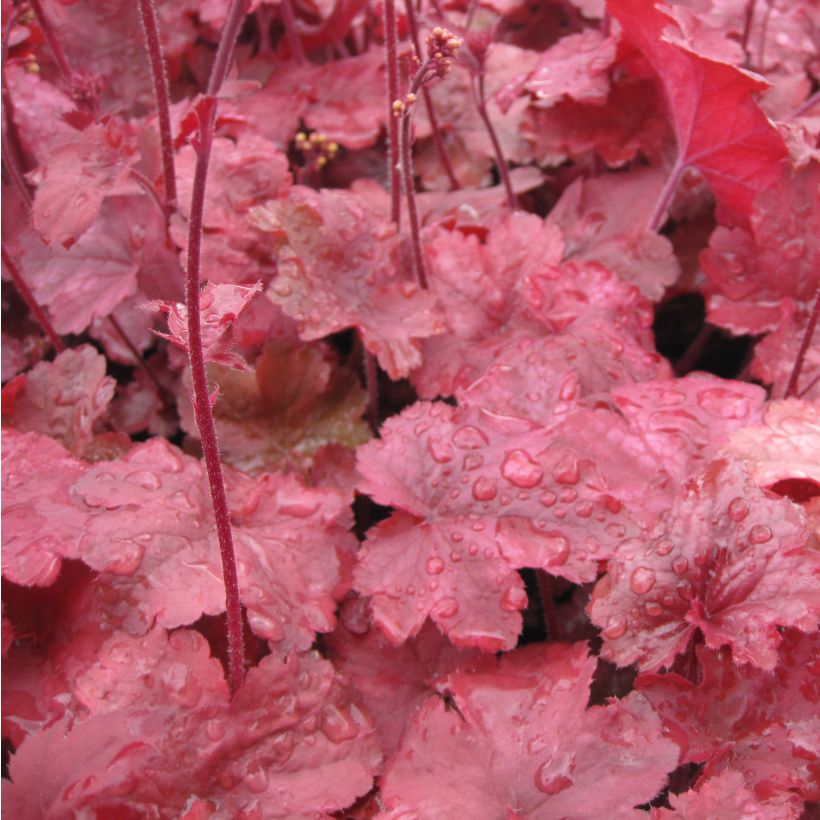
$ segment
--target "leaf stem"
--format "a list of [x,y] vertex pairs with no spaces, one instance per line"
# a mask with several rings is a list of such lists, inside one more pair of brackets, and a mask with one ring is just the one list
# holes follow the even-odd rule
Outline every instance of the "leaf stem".
[[18,291],[55,350],[59,353],[65,349],[65,345],[60,337],[56,332],[45,310],[40,306],[15,263],[4,246],[0,249],[2,253],[2,260],[8,271]]
[[237,691],[244,677],[244,650],[242,628],[242,614],[237,571],[225,486],[214,421],[211,409],[202,343],[200,313],[200,272],[205,196],[209,161],[212,147],[218,93],[227,74],[240,26],[247,10],[249,0],[233,0],[223,29],[205,97],[198,106],[199,129],[188,238],[186,284],[186,297],[189,355],[192,374],[195,417],[200,436],[210,488],[222,561],[226,598],[228,653],[228,681],[232,694]]
[[820,287],[818,287],[815,297],[814,303],[798,352],[783,398],[789,398],[797,395],[798,382],[807,351],[811,343],[820,315]]
[[[447,176],[452,190],[460,190],[461,186],[456,176],[445,147],[429,88],[422,86],[422,93],[432,132],[435,147],[442,166]],[[422,55],[415,13],[412,0],[405,0],[409,27],[417,58],[421,61]]]
[[139,0],[140,13],[150,65],[157,109],[162,158],[165,196],[165,211],[167,220],[175,212],[177,205],[177,197],[174,152],[170,119],[169,86],[167,69],[158,32],[157,15],[154,0]]
[[42,5],[40,0],[30,0],[30,4],[39,25],[42,30],[51,51],[56,64],[64,78],[70,85],[74,78],[74,74],[51,24],[44,12]]
[[388,173],[390,186],[391,220],[400,228],[400,200],[401,194],[399,142],[399,122],[393,111],[393,104],[399,97],[399,74],[397,44],[397,25],[394,0],[384,0],[385,26],[385,47],[386,51],[388,98]]
[[303,65],[307,62],[306,58],[297,29],[295,15],[293,7],[292,0],[282,0],[281,5],[282,20],[287,40],[297,65]]
[[490,138],[496,158],[496,161],[506,194],[508,203],[511,210],[517,210],[518,204],[512,186],[508,165],[495,129],[487,112],[484,73],[483,68],[478,74],[477,81],[471,75],[471,89],[474,102]]
[[686,165],[677,160],[661,192],[648,222],[648,230],[655,232],[661,228],[666,220],[666,212],[684,171],[686,167]]
[[401,159],[400,166],[405,192],[410,229],[413,260],[417,280],[421,288],[427,289],[428,283],[426,268],[421,242],[419,216],[415,196],[415,182],[412,161],[411,109],[405,108],[401,115],[401,128],[400,139]]

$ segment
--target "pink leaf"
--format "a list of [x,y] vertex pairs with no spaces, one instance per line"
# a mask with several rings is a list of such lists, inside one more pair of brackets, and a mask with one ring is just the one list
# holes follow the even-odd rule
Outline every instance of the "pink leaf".
[[816,629],[820,607],[820,554],[805,547],[808,535],[800,507],[758,489],[740,464],[716,460],[699,475],[683,485],[671,509],[646,542],[623,548],[610,562],[608,572],[594,590],[590,611],[593,622],[602,628],[605,645],[601,654],[623,666],[637,662],[643,670],[654,670],[671,664],[699,628],[710,648],[729,644],[736,661],[769,670],[775,666],[780,639],[779,626],[796,626],[806,631]]
[[60,571],[61,558],[78,558],[86,511],[72,505],[69,494],[71,486],[83,475],[87,466],[70,455],[60,444],[44,436],[4,429],[2,450],[3,510],[3,576],[12,582],[28,586],[49,586],[55,581]]
[[699,646],[697,653],[702,669],[702,680],[696,685],[675,674],[644,674],[636,680],[637,689],[650,700],[665,724],[668,735],[681,745],[682,762],[705,762],[704,775],[709,776],[726,770],[742,772],[746,782],[759,801],[794,790],[806,800],[820,800],[817,776],[818,734],[817,717],[818,635],[806,635],[788,629],[784,634],[776,667],[771,672],[738,665],[728,650],[715,651]]
[[278,276],[266,294],[300,325],[300,336],[306,340],[316,339],[351,326],[359,327],[366,347],[379,358],[380,363],[393,378],[404,376],[421,362],[420,340],[443,330],[433,297],[403,276],[397,265],[397,238],[390,227],[380,219],[369,216],[353,196],[343,192],[324,190],[318,193],[300,186],[294,188],[287,201],[273,202],[254,210],[251,220],[259,229],[273,234],[279,246]]
[[81,456],[86,445],[90,443],[94,435],[94,425],[106,411],[115,389],[115,381],[106,375],[106,359],[87,344],[78,348],[62,351],[52,363],[41,362],[24,376],[23,384],[17,387],[13,401],[9,401],[8,387],[3,390],[4,416],[17,430],[48,435],[56,439],[75,455]]
[[562,430],[550,431],[531,422],[472,409],[455,410],[443,404],[418,403],[382,425],[381,438],[359,448],[358,469],[365,478],[358,488],[380,502],[402,510],[369,532],[354,579],[357,590],[373,596],[374,619],[395,644],[418,631],[429,614],[457,645],[494,649],[513,646],[521,625],[517,611],[527,605],[521,581],[514,569],[530,565],[579,582],[594,579],[598,562],[606,559],[623,539],[638,533],[638,527],[620,502],[608,492],[608,482],[595,463],[560,435]]
[[58,243],[69,249],[91,226],[98,215],[103,199],[108,196],[138,193],[142,190],[131,176],[131,170],[139,158],[132,134],[128,134],[123,126],[113,119],[103,123],[92,125],[78,134],[75,141],[63,144],[52,151],[47,161],[35,173],[37,188],[32,214],[34,227],[48,244]]
[[474,672],[454,672],[439,688],[451,698],[452,708],[442,698],[430,697],[410,724],[396,755],[387,764],[382,787],[385,817],[398,818],[411,813],[434,820],[456,817],[543,817],[604,816],[616,818],[631,816],[633,805],[653,798],[678,760],[676,745],[661,737],[660,722],[645,698],[634,694],[606,706],[586,708],[595,660],[587,657],[586,645],[532,645],[488,662]]
[[[210,282],[205,285],[200,294],[203,354],[206,362],[217,362],[236,369],[247,369],[247,364],[242,356],[234,352],[230,330],[235,319],[262,289],[261,281],[251,287],[227,284],[215,284]],[[183,302],[152,301],[143,305],[144,309],[155,311],[167,317],[169,333],[158,333],[184,350],[188,351],[187,309]]]

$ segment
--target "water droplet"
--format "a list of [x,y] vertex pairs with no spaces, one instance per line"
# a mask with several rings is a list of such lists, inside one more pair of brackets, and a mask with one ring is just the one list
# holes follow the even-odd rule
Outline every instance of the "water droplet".
[[752,527],[749,532],[748,539],[751,544],[762,544],[771,540],[772,536],[772,531],[768,526],[759,524]]
[[627,627],[626,618],[620,614],[616,614],[611,616],[602,634],[606,639],[616,639],[622,637],[626,632]]
[[268,776],[266,771],[262,764],[258,764],[258,768],[248,772],[244,778],[244,783],[250,792],[257,794],[261,794],[265,792],[268,786]]
[[539,500],[542,505],[547,508],[554,506],[557,501],[557,496],[554,492],[550,491],[546,491],[541,495]]
[[474,543],[474,542],[469,545],[468,549],[468,553],[470,556],[474,556],[478,554],[479,548],[478,544]]
[[502,610],[509,612],[514,612],[524,609],[527,605],[527,595],[525,590],[517,587],[510,587],[502,594],[501,605]]
[[449,443],[435,437],[431,437],[428,441],[427,446],[430,454],[434,461],[443,464],[452,461],[454,457],[454,451],[452,447]]
[[679,575],[683,575],[688,571],[689,563],[687,559],[683,557],[679,557],[674,559],[672,563],[672,568],[675,573]]
[[744,498],[736,497],[729,503],[727,511],[728,517],[735,522],[739,522],[745,519],[748,515],[750,511],[749,504]]
[[336,744],[355,738],[359,732],[359,728],[356,723],[346,711],[332,704],[324,706],[320,729],[331,742]]
[[803,239],[798,237],[783,244],[782,249],[782,253],[787,259],[794,260],[798,259],[804,255],[806,247],[806,243]]
[[225,734],[225,726],[223,721],[219,719],[214,719],[207,722],[205,726],[205,731],[208,738],[213,741],[220,741]]
[[530,489],[538,485],[543,477],[543,469],[532,458],[528,452],[520,449],[516,449],[509,453],[505,458],[501,466],[501,473],[504,478],[515,486],[526,489]]
[[729,420],[746,418],[749,414],[750,408],[748,399],[738,392],[722,388],[713,388],[701,391],[697,395],[698,404],[708,413],[718,418]]
[[450,597],[446,597],[437,602],[431,610],[431,615],[435,618],[452,618],[458,613],[459,609],[458,601],[454,598]]
[[460,551],[456,550],[452,550],[450,553],[450,560],[454,563],[460,563],[462,560],[462,555]]
[[470,425],[464,425],[453,433],[453,444],[460,449],[477,449],[488,445],[488,438],[481,430],[474,426]]
[[665,556],[671,553],[674,548],[674,543],[671,539],[665,538],[661,538],[656,545],[656,551],[657,555],[661,556]]
[[425,567],[428,574],[433,575],[439,575],[445,570],[445,564],[444,560],[437,556],[433,556],[427,560]]
[[655,602],[647,602],[644,607],[646,614],[651,617],[656,617],[661,615],[663,611],[662,607],[659,603]]
[[574,502],[577,498],[577,491],[571,488],[567,488],[562,490],[559,494],[559,500],[563,503],[570,503]]
[[292,286],[284,277],[278,277],[276,281],[271,285],[271,290],[277,295],[284,298],[289,297],[292,293]]
[[131,542],[119,542],[117,552],[117,558],[106,566],[105,570],[110,573],[120,576],[132,576],[140,566],[144,556],[144,548],[139,544]]
[[482,466],[484,460],[482,455],[472,453],[465,455],[462,466],[465,471],[471,471],[477,469]]
[[656,574],[652,569],[644,567],[638,567],[632,573],[630,579],[630,587],[635,594],[642,595],[650,591],[654,585],[656,580]]
[[552,759],[542,765],[537,771],[535,775],[534,782],[537,789],[543,793],[552,796],[556,795],[574,785],[574,781],[568,774],[554,766]]
[[591,517],[593,510],[593,506],[591,502],[581,502],[576,506],[575,511],[577,516],[581,518],[587,518]]
[[676,588],[678,596],[685,601],[691,601],[694,596],[692,586],[689,582],[684,580],[678,583]]
[[548,555],[547,566],[552,568],[563,566],[568,560],[570,553],[570,544],[567,538],[559,533],[549,533],[544,536],[543,540],[544,548]]
[[157,490],[161,487],[161,483],[159,477],[153,473],[147,470],[138,470],[128,474],[125,479],[131,483],[136,484],[147,490]]
[[498,492],[496,484],[488,478],[481,476],[473,483],[472,490],[472,494],[476,501],[489,501],[495,498]]
[[553,476],[556,481],[561,484],[577,484],[580,479],[580,470],[578,461],[573,455],[566,455],[559,460],[553,470]]

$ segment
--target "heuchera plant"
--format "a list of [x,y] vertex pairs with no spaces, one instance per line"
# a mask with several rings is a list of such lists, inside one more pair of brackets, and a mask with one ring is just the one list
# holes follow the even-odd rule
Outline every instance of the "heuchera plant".
[[820,101],[819,9],[813,0],[419,0],[138,0],[3,0],[2,658],[3,812],[10,818],[394,818],[400,820],[610,818],[811,818],[820,806]]

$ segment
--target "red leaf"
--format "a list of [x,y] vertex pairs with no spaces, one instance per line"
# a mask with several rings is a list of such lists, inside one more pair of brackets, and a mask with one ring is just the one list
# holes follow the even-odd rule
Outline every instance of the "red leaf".
[[25,586],[49,586],[55,581],[60,571],[61,558],[78,558],[86,511],[76,508],[70,501],[70,488],[83,474],[87,466],[70,455],[60,444],[44,436],[4,429],[2,439],[3,525],[5,532],[3,539],[3,578]]
[[803,815],[803,803],[795,794],[780,793],[763,804],[746,785],[742,774],[737,771],[726,771],[719,775],[702,781],[697,788],[677,795],[669,795],[669,802],[673,809],[653,808],[650,815],[653,820],[712,820],[718,816],[723,820],[745,820],[752,817],[763,820],[796,820]]
[[48,159],[33,175],[37,186],[32,215],[34,227],[48,244],[59,243],[68,249],[88,230],[98,216],[103,199],[108,196],[138,193],[142,190],[131,176],[131,170],[139,158],[132,134],[127,133],[124,127],[113,119],[103,123],[92,125],[77,135],[75,141],[63,144],[53,150]]
[[218,663],[208,657],[208,645],[199,634],[185,630],[166,637],[161,629],[142,639],[115,638],[106,645],[101,659],[79,680],[79,695],[88,702],[92,715],[81,722],[59,724],[28,739],[12,758],[10,772],[13,783],[4,783],[4,803],[15,816],[30,818],[35,805],[43,815],[59,815],[115,807],[119,817],[123,811],[156,812],[177,816],[193,798],[212,801],[215,813],[234,817],[264,810],[268,817],[320,816],[345,806],[369,789],[380,758],[371,724],[354,703],[329,664],[315,653],[281,659],[270,655],[251,671],[231,702]]
[[668,734],[682,746],[682,762],[705,762],[704,776],[728,770],[741,772],[759,801],[794,790],[806,800],[819,800],[817,706],[820,696],[818,684],[818,637],[789,630],[784,633],[777,665],[772,672],[738,665],[728,650],[713,651],[701,646],[696,652],[702,667],[702,680],[696,685],[675,674],[638,676],[636,688],[651,701],[667,728]]
[[326,190],[318,192],[297,185],[287,201],[277,201],[254,210],[252,220],[258,229],[272,233],[279,244],[278,276],[266,295],[299,323],[301,339],[312,340],[354,325],[361,331],[365,346],[378,357],[381,365],[394,378],[404,376],[421,362],[420,340],[439,332],[442,328],[433,296],[402,276],[397,264],[397,239],[392,228],[381,220],[370,216],[353,196],[345,192]]
[[78,348],[62,351],[52,363],[40,362],[25,375],[21,383],[16,383],[13,403],[9,402],[9,386],[3,387],[4,418],[20,431],[41,433],[56,439],[74,455],[82,456],[84,448],[93,440],[95,423],[104,414],[114,393],[115,381],[106,375],[106,360],[90,346],[84,345]]
[[[200,292],[201,330],[203,353],[206,362],[217,362],[233,368],[243,370],[248,368],[244,358],[232,350],[233,340],[230,332],[233,321],[262,289],[261,281],[250,287],[227,284],[215,284],[209,281]],[[178,302],[154,301],[144,304],[142,308],[160,313],[167,317],[169,333],[156,333],[188,352],[188,318],[186,304]]]
[[645,56],[657,73],[665,95],[678,142],[677,170],[692,165],[698,168],[714,190],[719,206],[719,217],[722,222],[742,224],[750,217],[755,195],[776,181],[780,171],[779,163],[786,153],[782,138],[754,100],[755,93],[766,86],[761,79],[721,62],[716,62],[679,43],[683,37],[674,18],[663,5],[655,5],[649,0],[609,0],[608,7],[623,29],[624,34]]
[[671,664],[699,628],[710,647],[731,646],[735,660],[770,670],[775,666],[780,635],[778,626],[795,626],[808,631],[816,628],[820,610],[820,553],[806,548],[807,532],[802,511],[788,500],[779,499],[758,489],[740,464],[717,460],[698,476],[683,485],[671,509],[646,542],[624,548],[610,561],[608,572],[594,590],[590,611],[593,622],[602,628],[605,644],[601,655],[624,666],[637,662],[643,670],[654,670]]
[[[365,478],[358,488],[380,502],[402,510],[369,532],[355,576],[356,589],[372,596],[373,618],[395,644],[418,632],[428,614],[457,645],[494,649],[513,646],[521,625],[517,611],[527,603],[516,569],[525,566],[538,567],[575,581],[590,581],[596,576],[598,561],[605,560],[623,539],[639,531],[627,510],[609,492],[609,484],[596,463],[571,443],[577,431],[564,436],[563,427],[551,432],[530,422],[471,409],[455,410],[444,404],[418,403],[382,425],[381,438],[359,448],[358,469]],[[587,418],[578,427],[591,428]]]
[[448,694],[454,706],[450,709],[442,698],[430,697],[411,723],[395,757],[388,761],[381,789],[387,817],[397,818],[412,813],[434,820],[456,817],[591,817],[600,815],[615,818],[632,816],[634,804],[652,799],[664,783],[668,772],[676,766],[678,756],[675,744],[661,737],[659,720],[645,699],[635,694],[612,704],[586,709],[595,660],[587,657],[587,645],[534,645],[488,661],[473,673],[454,672],[440,688]]
[[436,680],[457,668],[481,657],[481,653],[456,649],[429,620],[416,637],[398,647],[391,645],[377,629],[371,629],[367,599],[355,598],[345,602],[340,612],[340,622],[335,631],[324,639],[334,666],[350,680],[373,719],[382,740],[382,748],[389,753],[394,752],[413,715],[434,691]]

